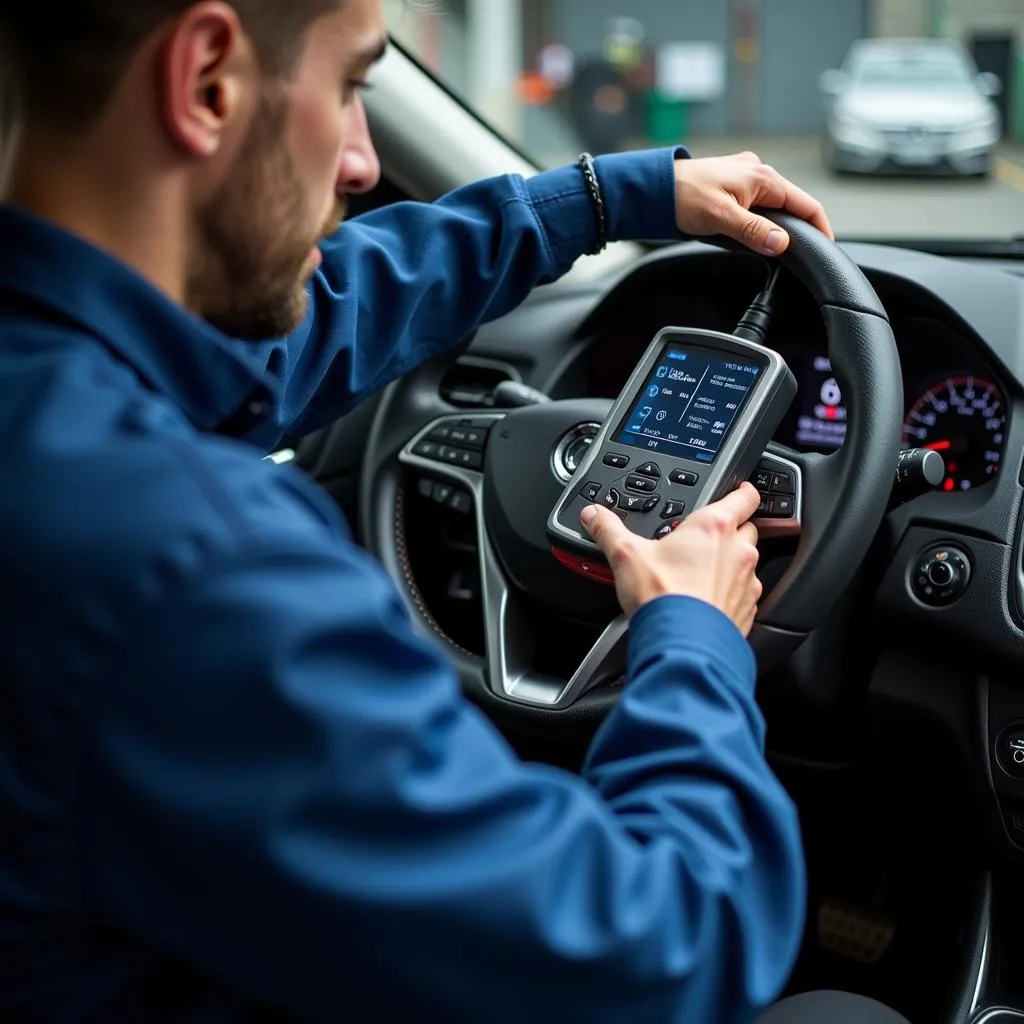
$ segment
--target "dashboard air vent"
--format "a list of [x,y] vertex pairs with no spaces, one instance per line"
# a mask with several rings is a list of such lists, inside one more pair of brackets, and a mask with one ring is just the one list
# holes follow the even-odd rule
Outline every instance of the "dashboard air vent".
[[446,372],[441,382],[439,390],[442,398],[451,405],[462,408],[477,408],[492,405],[494,389],[502,382],[511,380],[518,383],[522,382],[520,373],[514,366],[500,361],[480,357],[463,355],[459,357]]

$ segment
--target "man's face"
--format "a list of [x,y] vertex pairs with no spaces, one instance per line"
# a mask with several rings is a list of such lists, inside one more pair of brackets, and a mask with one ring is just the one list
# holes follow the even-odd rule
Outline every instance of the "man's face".
[[379,165],[370,137],[358,87],[379,55],[386,34],[378,0],[349,0],[337,11],[315,21],[297,69],[286,81],[266,81],[247,136],[223,182],[198,209],[188,287],[188,306],[232,337],[254,340],[279,337],[294,329],[306,314],[306,284],[319,264],[318,241],[336,230],[345,214],[347,194],[369,191],[379,180]]

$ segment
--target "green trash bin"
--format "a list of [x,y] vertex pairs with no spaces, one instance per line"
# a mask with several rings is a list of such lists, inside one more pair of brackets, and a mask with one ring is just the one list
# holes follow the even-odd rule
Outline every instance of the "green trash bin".
[[687,101],[666,98],[655,90],[650,90],[647,99],[647,133],[652,143],[659,146],[685,143],[689,128],[689,106]]
[[1016,63],[1013,87],[1012,114],[1013,119],[1012,134],[1016,141],[1024,143],[1024,56],[1019,56]]

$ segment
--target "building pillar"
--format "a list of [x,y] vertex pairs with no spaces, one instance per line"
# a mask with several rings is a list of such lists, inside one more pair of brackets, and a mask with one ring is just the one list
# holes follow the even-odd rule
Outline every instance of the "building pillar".
[[954,10],[953,0],[931,0],[930,7],[930,34],[939,38],[951,38],[954,34],[954,26],[953,22]]
[[522,44],[523,32],[521,0],[467,0],[466,19],[467,91],[478,111],[501,131],[514,140],[520,139],[520,105],[517,95],[517,85],[522,69]]
[[945,2],[945,0],[872,0],[869,7],[868,24],[869,36],[879,38],[910,37],[930,36],[932,32],[933,15],[932,10],[935,4]]

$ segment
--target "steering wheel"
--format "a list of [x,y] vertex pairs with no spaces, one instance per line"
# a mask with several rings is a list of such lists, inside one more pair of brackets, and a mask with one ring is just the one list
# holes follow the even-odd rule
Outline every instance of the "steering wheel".
[[[468,695],[496,717],[525,716],[542,732],[556,722],[604,715],[615,701],[624,670],[628,622],[618,611],[611,588],[567,570],[553,556],[544,530],[547,517],[566,484],[565,454],[588,432],[594,433],[613,403],[602,398],[558,401],[507,411],[456,412],[440,398],[438,385],[451,356],[433,361],[390,386],[382,397],[369,436],[361,480],[361,524],[364,540],[395,580],[417,624],[446,642]],[[780,580],[764,595],[750,640],[763,673],[783,663],[821,621],[853,577],[881,523],[891,491],[899,453],[903,407],[901,368],[893,334],[881,301],[858,267],[842,250],[806,222],[784,212],[763,209],[756,211],[788,231],[792,243],[780,260],[814,296],[826,325],[829,359],[847,404],[847,435],[841,448],[827,456],[800,453],[772,441],[761,463],[766,469],[789,472],[794,482],[794,516],[781,527],[778,520],[755,520],[763,533],[789,532],[797,538],[795,553]],[[415,582],[406,545],[405,516],[409,470],[456,483],[471,496],[479,551],[486,648],[482,659],[453,642],[432,617]],[[568,620],[608,623],[570,679],[551,679],[532,670],[534,643],[527,604]],[[714,238],[723,248],[738,249],[737,244]]]

